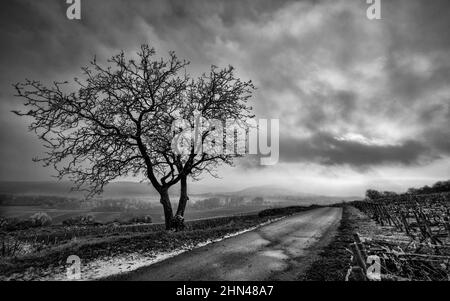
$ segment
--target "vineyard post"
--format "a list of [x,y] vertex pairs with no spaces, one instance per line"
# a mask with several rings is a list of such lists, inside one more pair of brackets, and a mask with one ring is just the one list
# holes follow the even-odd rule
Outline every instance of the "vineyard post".
[[367,270],[365,259],[363,259],[362,255],[358,247],[357,243],[353,243],[351,245],[350,244],[353,255],[354,261],[359,267],[361,267],[364,272],[365,274]]
[[410,233],[409,225],[406,218],[404,214],[402,212],[401,219],[402,220],[405,230],[405,231],[408,236],[412,235]]
[[448,222],[445,223],[448,234],[448,238],[450,239],[450,222],[446,221]]
[[364,260],[364,263],[367,256],[367,254],[363,244],[362,243],[360,238],[358,234],[359,233],[354,233],[354,239],[356,244],[359,249]]

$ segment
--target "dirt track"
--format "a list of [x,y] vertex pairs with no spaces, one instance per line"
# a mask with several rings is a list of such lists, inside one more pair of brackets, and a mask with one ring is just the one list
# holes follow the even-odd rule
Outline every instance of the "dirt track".
[[142,268],[132,272],[112,277],[111,280],[149,280],[153,281],[166,280],[295,280],[313,260],[319,249],[328,242],[340,220],[342,213],[341,208],[320,208],[297,214],[282,220],[249,232],[190,251],[150,266]]

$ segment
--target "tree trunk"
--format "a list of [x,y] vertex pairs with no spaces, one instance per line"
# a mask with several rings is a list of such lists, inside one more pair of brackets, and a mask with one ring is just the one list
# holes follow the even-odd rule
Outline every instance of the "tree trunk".
[[168,190],[166,189],[161,191],[160,192],[160,202],[163,206],[164,211],[165,221],[166,230],[169,230],[173,228],[173,212],[169,197]]
[[180,193],[180,197],[179,201],[176,215],[182,216],[183,218],[187,202],[189,199],[187,192],[187,176],[182,176],[180,180],[180,188],[181,186]]
[[175,219],[175,226],[177,230],[182,230],[185,228],[184,221],[184,215],[187,202],[189,199],[187,192],[187,176],[182,176],[180,180],[180,197],[176,214]]

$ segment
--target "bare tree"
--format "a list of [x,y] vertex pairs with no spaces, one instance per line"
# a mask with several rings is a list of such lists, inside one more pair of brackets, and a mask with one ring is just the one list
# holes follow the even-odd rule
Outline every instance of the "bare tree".
[[25,106],[31,108],[27,111],[15,111],[16,115],[32,117],[32,121],[28,128],[42,140],[47,151],[44,157],[34,160],[43,162],[45,166],[53,166],[58,173],[57,177],[61,179],[66,177],[75,183],[74,189],[88,191],[88,197],[102,192],[105,185],[114,179],[129,175],[138,176],[144,174],[159,193],[164,210],[167,228],[170,229],[173,215],[168,192],[169,187],[178,182],[180,177],[176,170],[159,161],[155,153],[169,144],[171,122],[170,113],[176,109],[182,93],[189,82],[189,78],[185,74],[185,67],[188,63],[179,59],[171,52],[168,59],[154,59],[155,51],[144,44],[137,55],[137,59],[126,60],[123,52],[108,60],[109,66],[104,68],[94,59],[88,67],[83,68],[83,80],[75,78],[76,92],[67,92],[72,86],[67,82],[54,82],[49,88],[37,81],[29,81],[16,84],[17,95],[25,100]]
[[[172,124],[178,118],[187,118],[196,107],[205,117],[222,118],[230,117],[242,118],[241,111],[250,110],[241,102],[247,100],[251,83],[243,83],[233,77],[232,68],[221,70],[212,67],[209,76],[204,75],[197,80],[192,80],[186,72],[188,62],[179,60],[172,51],[167,59],[156,59],[154,49],[143,44],[135,59],[126,59],[123,51],[111,58],[107,67],[102,66],[94,59],[89,66],[82,68],[82,79],[75,78],[74,83],[56,82],[49,86],[44,85],[38,81],[27,80],[23,83],[16,84],[17,96],[24,99],[28,111],[14,111],[16,115],[31,117],[29,130],[35,132],[46,149],[45,156],[33,159],[57,170],[57,179],[66,178],[74,182],[74,189],[87,191],[89,197],[102,192],[105,185],[118,178],[129,176],[146,177],[160,195],[160,201],[164,210],[166,229],[174,228],[173,211],[169,196],[169,188],[181,180],[181,187],[186,187],[186,176],[198,176],[202,170],[211,171],[218,161],[230,162],[230,156],[215,157],[199,156],[194,150],[185,158],[172,150],[173,137]],[[178,212],[183,215],[187,197],[186,188],[182,188]]]

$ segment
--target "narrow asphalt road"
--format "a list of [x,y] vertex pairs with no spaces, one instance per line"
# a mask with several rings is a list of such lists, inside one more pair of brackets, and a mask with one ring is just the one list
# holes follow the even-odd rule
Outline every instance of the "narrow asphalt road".
[[313,260],[322,246],[327,244],[340,220],[342,213],[340,208],[320,208],[297,214],[279,221],[249,232],[193,250],[163,261],[113,278],[119,280],[177,280],[181,281],[198,280],[295,280]]

